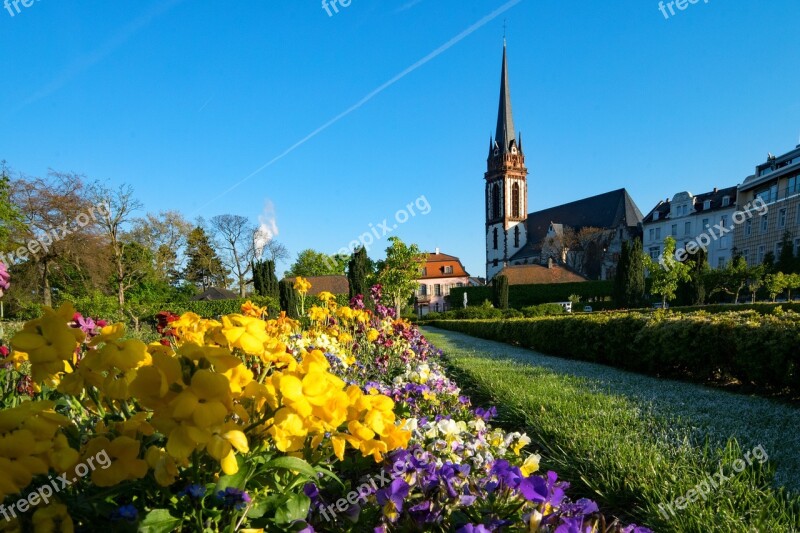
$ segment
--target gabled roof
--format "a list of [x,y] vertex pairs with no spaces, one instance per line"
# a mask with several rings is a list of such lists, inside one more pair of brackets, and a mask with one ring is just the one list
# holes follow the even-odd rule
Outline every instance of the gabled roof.
[[[311,284],[311,288],[307,294],[315,296],[323,292],[329,292],[334,295],[349,294],[349,282],[346,276],[342,275],[331,275],[327,276],[313,276],[304,278]],[[296,281],[296,277],[288,277],[284,279],[292,284]]]
[[232,299],[238,299],[240,295],[227,289],[214,287],[210,287],[200,294],[192,298],[192,300],[199,301],[225,300]]
[[527,244],[510,259],[530,257],[541,249],[541,245],[547,234],[551,224],[557,224],[570,227],[577,231],[583,228],[592,227],[603,229],[613,229],[621,226],[636,227],[643,220],[643,215],[625,188],[616,190],[529,214],[526,222],[527,234]]
[[585,282],[586,278],[560,265],[554,265],[550,268],[541,265],[533,264],[531,265],[507,266],[497,275],[505,275],[508,279],[509,285],[543,284]]

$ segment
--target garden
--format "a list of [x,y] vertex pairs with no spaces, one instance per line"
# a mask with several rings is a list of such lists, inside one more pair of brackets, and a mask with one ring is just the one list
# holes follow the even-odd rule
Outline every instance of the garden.
[[160,340],[148,343],[129,335],[124,325],[82,315],[70,303],[44,308],[41,316],[28,321],[2,345],[3,410],[0,414],[0,462],[7,475],[2,478],[1,531],[319,531],[618,531],[643,533],[649,529],[621,523],[590,499],[573,497],[569,480],[539,466],[545,460],[524,433],[492,426],[496,408],[474,404],[445,372],[442,355],[410,322],[396,318],[394,309],[383,305],[380,285],[372,288],[367,302],[360,296],[341,306],[329,292],[318,295],[319,304],[306,307],[307,281],[296,280],[300,317],[268,317],[265,308],[247,302],[236,312],[213,318],[192,313],[159,315]]

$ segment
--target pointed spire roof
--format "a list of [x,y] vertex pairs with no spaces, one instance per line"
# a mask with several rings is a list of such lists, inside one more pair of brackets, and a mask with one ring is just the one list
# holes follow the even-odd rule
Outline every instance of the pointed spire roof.
[[501,77],[501,86],[498,115],[497,127],[495,141],[502,153],[508,152],[511,146],[511,142],[515,140],[515,133],[512,110],[510,90],[508,79],[507,56],[506,44],[504,39],[502,68]]

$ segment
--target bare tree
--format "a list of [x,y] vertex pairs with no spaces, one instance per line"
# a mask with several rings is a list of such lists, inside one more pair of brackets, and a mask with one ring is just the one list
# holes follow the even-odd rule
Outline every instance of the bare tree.
[[114,267],[114,274],[119,305],[122,309],[125,304],[125,291],[132,286],[142,274],[137,267],[133,267],[125,261],[125,252],[128,244],[125,235],[125,225],[131,222],[133,213],[142,207],[142,203],[133,197],[133,187],[129,185],[122,185],[116,190],[112,190],[96,181],[92,186],[92,192],[91,196],[96,206],[101,206],[99,224],[108,239]]
[[241,298],[246,295],[246,288],[253,261],[257,259],[256,241],[259,229],[244,216],[226,214],[213,217],[210,221],[210,225],[215,237],[220,241],[219,247],[223,252],[222,257],[223,263],[234,275],[238,284]]
[[267,241],[263,250],[263,254],[270,260],[277,264],[280,261],[285,261],[290,260],[291,256],[287,247],[273,238]]

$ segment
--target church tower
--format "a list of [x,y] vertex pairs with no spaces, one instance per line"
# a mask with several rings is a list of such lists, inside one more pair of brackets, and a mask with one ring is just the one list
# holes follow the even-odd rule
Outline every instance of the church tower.
[[486,266],[487,282],[508,265],[508,260],[525,245],[527,237],[526,225],[528,192],[527,187],[527,170],[522,149],[521,133],[518,140],[514,127],[509,84],[506,45],[504,40],[499,108],[495,138],[491,139],[485,177],[486,233]]

